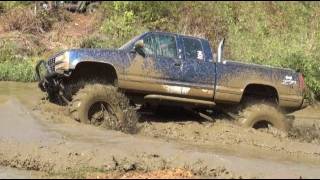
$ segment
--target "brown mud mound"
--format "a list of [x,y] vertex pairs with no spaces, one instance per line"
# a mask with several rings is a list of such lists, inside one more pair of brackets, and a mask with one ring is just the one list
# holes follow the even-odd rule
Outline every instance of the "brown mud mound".
[[[106,173],[90,173],[86,175],[86,178],[95,178],[99,179],[112,178],[121,178],[119,179],[128,178],[150,179],[159,178],[163,179],[190,178],[202,178],[206,177],[215,178],[235,178],[240,179],[244,176],[239,176],[223,167],[209,168],[198,161],[198,162],[178,168],[169,167],[169,163],[157,155],[141,156],[141,160],[131,161],[126,158],[120,159],[117,160],[114,156],[112,165],[107,165]],[[156,166],[151,165],[151,162],[157,164]],[[155,159],[159,159],[162,161],[155,161]]]
[[92,179],[129,179],[127,178],[134,179],[171,179],[192,178],[193,176],[191,172],[186,170],[180,169],[175,169],[171,170],[160,170],[148,172],[131,172],[122,174],[120,173],[99,174],[93,175],[88,176],[87,178]]
[[182,167],[178,168],[173,168],[168,160],[164,159],[159,155],[155,154],[141,154],[136,157],[136,159],[132,160],[126,159],[128,158],[117,159],[113,156],[111,165],[107,165],[107,170],[117,171],[115,172],[123,173],[123,177],[127,176],[129,178],[137,177],[141,176],[141,178],[146,177],[149,175],[152,177],[167,178],[175,178],[182,177],[180,178],[201,177],[205,177],[236,178],[241,178],[241,176],[234,174],[236,173],[231,172],[224,167],[209,168],[209,167],[205,165],[202,161],[197,161],[190,164],[186,164]]

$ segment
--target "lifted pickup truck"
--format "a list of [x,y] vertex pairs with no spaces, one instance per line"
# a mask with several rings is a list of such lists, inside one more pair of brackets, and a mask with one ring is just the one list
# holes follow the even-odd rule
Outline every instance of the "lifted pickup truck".
[[36,70],[41,90],[47,92],[50,101],[68,105],[73,118],[81,122],[97,125],[106,125],[115,130],[130,131],[130,126],[134,126],[136,115],[132,105],[160,104],[181,105],[195,110],[212,109],[220,109],[231,112],[237,117],[237,123],[247,127],[259,128],[271,125],[278,129],[286,131],[290,125],[284,114],[306,107],[307,102],[304,98],[305,87],[303,75],[290,69],[275,68],[259,65],[242,63],[223,59],[223,41],[220,42],[217,52],[217,58],[214,58],[209,42],[205,39],[171,33],[159,32],[146,32],[134,38],[118,49],[74,49],[66,50],[55,55],[46,61],[42,60],[38,63]]

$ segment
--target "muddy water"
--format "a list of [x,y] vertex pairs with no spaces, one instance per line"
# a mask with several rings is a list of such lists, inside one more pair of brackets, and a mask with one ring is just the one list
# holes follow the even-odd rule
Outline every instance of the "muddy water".
[[[199,123],[191,117],[185,117],[177,122],[175,117],[143,116],[143,121],[139,124],[141,131],[136,135],[129,135],[81,124],[73,121],[65,114],[66,108],[57,106],[41,101],[42,94],[34,83],[26,83],[0,82],[0,165],[40,171],[58,172],[68,169],[76,169],[86,166],[98,168],[107,168],[116,159],[118,164],[115,168],[139,167],[143,170],[150,169],[161,169],[167,167],[180,167],[189,166],[195,173],[209,177],[236,178],[240,177],[275,178],[320,178],[320,145],[316,142],[305,142],[294,139],[248,129],[243,129],[218,119],[217,123]],[[316,123],[320,114],[318,109],[306,109],[307,113],[301,112],[297,113],[299,117],[296,124],[306,124],[310,123],[309,113],[312,115],[311,119]],[[17,175],[9,169],[4,169],[2,175]],[[220,169],[216,167],[225,167]]]
[[17,98],[25,104],[31,106],[36,104],[43,95],[42,94],[38,87],[37,89],[37,84],[35,83],[26,83],[8,82],[0,82],[0,103],[2,103],[6,101],[11,98]]
[[29,171],[19,170],[11,168],[0,167],[0,179],[34,179],[38,177],[32,173],[34,172]]

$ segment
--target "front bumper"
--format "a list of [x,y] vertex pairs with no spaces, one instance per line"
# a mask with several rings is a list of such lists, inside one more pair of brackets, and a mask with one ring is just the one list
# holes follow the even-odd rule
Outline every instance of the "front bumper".
[[[41,60],[37,63],[36,68],[36,74],[38,82],[38,87],[44,92],[46,92],[50,94],[59,92],[60,80],[61,74],[59,74],[53,71],[49,64],[45,61],[43,60]],[[42,75],[40,72],[40,68],[44,68],[43,67],[45,68],[45,75]]]

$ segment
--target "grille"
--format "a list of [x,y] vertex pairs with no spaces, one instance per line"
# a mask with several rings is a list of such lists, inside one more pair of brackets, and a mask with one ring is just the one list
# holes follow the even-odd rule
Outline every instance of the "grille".
[[54,72],[55,70],[55,65],[54,67],[55,61],[55,57],[54,57],[50,59],[49,59],[47,63],[48,66],[51,72]]

